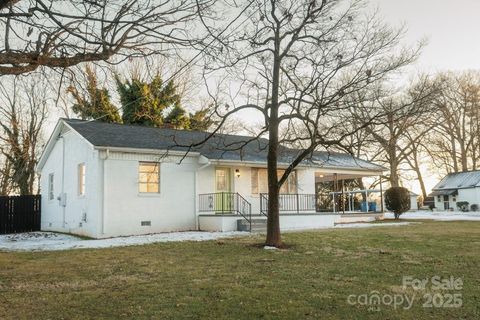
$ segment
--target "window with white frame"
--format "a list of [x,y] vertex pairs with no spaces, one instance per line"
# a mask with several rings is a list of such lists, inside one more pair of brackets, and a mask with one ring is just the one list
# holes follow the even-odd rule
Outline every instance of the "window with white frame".
[[155,162],[139,162],[139,193],[159,193],[160,179],[160,167],[159,163]]
[[[254,194],[264,193],[268,193],[268,178],[267,169],[255,168],[251,168],[251,193]],[[297,185],[297,178],[296,171],[292,171],[287,179],[280,189],[280,194],[296,194],[298,190]],[[284,174],[284,170],[277,170],[277,175],[279,179]]]
[[84,196],[85,194],[85,190],[86,174],[86,170],[85,163],[82,163],[78,165],[78,195],[80,196]]
[[55,174],[51,173],[48,176],[48,198],[49,200],[53,200],[54,198],[54,175]]

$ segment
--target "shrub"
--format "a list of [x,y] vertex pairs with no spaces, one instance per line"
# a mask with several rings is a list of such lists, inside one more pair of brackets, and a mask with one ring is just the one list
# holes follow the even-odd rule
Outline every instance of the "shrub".
[[477,204],[472,204],[470,208],[472,212],[473,211],[475,212],[479,210],[479,205]]
[[460,201],[456,204],[458,208],[458,209],[463,212],[467,212],[469,208],[469,202],[465,201]]
[[410,210],[410,193],[407,188],[399,187],[391,187],[390,189],[386,190],[384,195],[386,208],[394,213],[395,219],[399,219],[400,215],[409,210]]

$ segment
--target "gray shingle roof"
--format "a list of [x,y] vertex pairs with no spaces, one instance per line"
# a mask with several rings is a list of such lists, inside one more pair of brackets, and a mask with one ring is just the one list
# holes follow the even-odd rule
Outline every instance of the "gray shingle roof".
[[[159,150],[188,151],[190,145],[203,141],[208,136],[208,132],[180,130],[131,125],[113,124],[95,121],[85,121],[73,119],[62,119],[93,145],[97,147],[109,147]],[[268,140],[263,138],[257,139],[247,136],[220,134],[216,134],[205,143],[193,148],[189,151],[197,152],[212,160],[227,160],[266,163],[267,157]],[[379,171],[385,170],[385,168],[346,154],[316,151],[312,156],[310,160],[303,163],[307,164],[325,167],[344,168]],[[301,150],[290,149],[282,146],[279,150],[279,163],[289,164]]]
[[468,172],[451,173],[444,177],[432,190],[454,189],[469,188],[479,186],[480,188],[480,171],[471,171]]

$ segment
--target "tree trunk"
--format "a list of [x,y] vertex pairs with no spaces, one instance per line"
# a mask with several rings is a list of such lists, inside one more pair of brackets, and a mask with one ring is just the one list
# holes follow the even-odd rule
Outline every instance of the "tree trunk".
[[[20,195],[27,195],[31,194],[31,191],[29,187],[29,175],[25,172],[19,172],[15,173],[19,175],[19,176],[16,182],[17,184]],[[21,170],[23,169],[18,169]]]
[[390,181],[391,187],[399,187],[398,165],[397,156],[395,146],[391,146],[389,151],[390,165]]
[[[362,177],[357,179],[359,187],[360,190],[364,190],[365,189],[365,185],[364,185]],[[363,202],[367,201],[366,194],[362,192],[361,194],[362,200]]]
[[468,156],[466,147],[464,142],[462,142],[460,146],[461,154],[461,163],[462,169],[461,167],[462,172],[464,172],[468,171]]
[[451,151],[452,161],[453,159],[454,172],[459,172],[457,156],[456,151],[456,146],[455,139],[451,133],[450,136],[450,141],[452,150]]
[[390,181],[391,187],[399,187],[399,179],[396,167],[395,168],[391,167],[390,172]]
[[417,152],[418,152],[417,146],[413,153],[414,167],[414,171],[416,172],[417,178],[419,182],[421,189],[423,201],[425,201],[427,194],[425,185],[424,181],[423,176],[420,169],[420,164],[418,158]]
[[278,144],[279,143],[278,130],[279,123],[278,114],[279,105],[278,104],[279,86],[280,64],[280,58],[279,54],[280,48],[278,28],[276,34],[274,57],[272,87],[272,96],[270,108],[270,113],[268,126],[269,134],[269,142],[267,160],[268,184],[268,209],[266,245],[271,246],[278,247],[282,245],[280,232],[279,213],[279,189],[277,172]]
[[427,194],[425,185],[423,177],[421,171],[417,169],[416,172],[417,176],[421,189],[423,201],[427,198]]

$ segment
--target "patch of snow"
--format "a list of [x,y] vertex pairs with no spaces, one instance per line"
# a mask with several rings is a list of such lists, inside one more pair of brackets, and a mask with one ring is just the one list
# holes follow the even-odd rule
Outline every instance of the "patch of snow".
[[[462,212],[440,211],[426,211],[423,210],[419,211],[410,211],[405,213],[400,216],[400,219],[424,219],[442,221],[480,221],[480,213]],[[385,218],[393,219],[394,217],[393,213],[385,213]]]
[[0,251],[53,251],[75,249],[84,249],[88,248],[93,249],[148,244],[161,242],[184,241],[203,241],[249,235],[249,232],[207,232],[194,231],[190,232],[181,232],[163,233],[146,235],[100,239],[85,240],[75,236],[50,232],[35,232],[5,235],[0,235]]
[[269,250],[277,250],[278,248],[271,246],[264,246],[264,248],[262,249]]
[[344,223],[335,225],[334,228],[363,228],[374,227],[393,226],[402,226],[406,225],[413,224],[412,222],[401,222],[391,223],[385,222],[387,223]]

